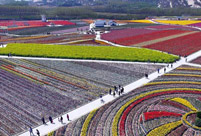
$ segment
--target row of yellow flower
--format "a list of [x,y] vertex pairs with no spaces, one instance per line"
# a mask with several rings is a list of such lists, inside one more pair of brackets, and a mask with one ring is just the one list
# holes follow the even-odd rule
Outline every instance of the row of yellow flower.
[[139,95],[129,101],[119,109],[117,113],[114,118],[112,126],[112,132],[113,136],[118,136],[118,126],[119,120],[123,112],[130,104],[139,99],[152,94],[156,93],[169,91],[174,90],[188,90],[201,91],[201,89],[187,88],[169,88],[171,89],[167,89],[157,90],[145,93]]
[[197,110],[190,102],[185,99],[181,98],[173,98],[168,100],[174,101],[183,105],[189,108],[194,111],[198,111]]
[[145,86],[154,85],[167,84],[193,84],[200,85],[201,83],[201,82],[195,82],[181,81],[167,81],[163,82],[153,82],[145,84]]
[[180,76],[193,77],[201,77],[201,75],[191,74],[166,74],[163,76]]
[[147,136],[166,136],[170,131],[179,126],[183,123],[182,122],[180,119],[179,121],[173,122],[166,124],[154,129],[147,134]]
[[201,23],[201,21],[193,20],[154,20],[157,22],[164,24],[178,25],[188,25],[197,23]]
[[164,136],[168,134],[172,130],[181,125],[182,125],[182,121],[180,119],[179,121],[173,122],[166,124],[154,129],[147,134],[147,136]]
[[193,68],[183,67],[179,67],[181,68],[177,68],[177,70],[197,70],[195,71],[200,70],[201,70],[201,68]]
[[47,134],[49,135],[46,136],[53,136],[54,135],[54,131],[53,131]]
[[85,121],[82,127],[80,136],[86,136],[87,134],[88,128],[91,121],[91,120],[97,111],[97,109],[94,110],[90,112],[90,113],[85,120]]
[[154,23],[152,21],[148,20],[129,20],[126,22],[131,23]]
[[193,125],[186,120],[187,116],[190,116],[188,115],[196,113],[196,111],[193,111],[189,112],[184,115],[183,114],[182,121],[183,123],[191,127],[192,128],[194,128],[196,130],[201,130],[201,127],[196,127],[198,126]]

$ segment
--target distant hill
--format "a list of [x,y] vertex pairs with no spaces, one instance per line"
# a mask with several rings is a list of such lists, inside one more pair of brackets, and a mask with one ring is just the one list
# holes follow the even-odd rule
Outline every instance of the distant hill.
[[159,0],[158,5],[159,7],[163,8],[167,8],[171,7],[169,8],[182,7],[186,7],[197,8],[201,8],[201,0]]
[[[138,8],[139,7],[149,7],[149,5],[154,5],[155,7],[164,8],[175,8],[182,7],[197,8],[201,8],[201,0],[0,0],[0,4],[5,4],[12,3],[15,1],[28,1],[39,2],[39,1],[43,3],[43,5],[61,6],[65,6],[69,7],[76,6],[91,6],[106,5],[117,2],[123,3],[125,4],[131,2],[135,2]],[[15,3],[14,4],[15,6]],[[135,9],[135,6],[134,7]]]
[[121,1],[126,1],[141,2],[156,3],[157,3],[158,7],[163,8],[171,8],[184,7],[197,8],[201,8],[201,0],[123,0]]
[[[197,8],[201,8],[201,0],[118,0],[116,1],[129,2],[141,2],[150,3],[158,5],[158,7],[163,8],[173,8],[182,7]],[[83,4],[87,5],[88,2],[92,5],[99,2],[104,2],[106,4],[111,1],[115,1],[113,0],[74,0],[80,2]],[[69,0],[65,0],[67,1]]]

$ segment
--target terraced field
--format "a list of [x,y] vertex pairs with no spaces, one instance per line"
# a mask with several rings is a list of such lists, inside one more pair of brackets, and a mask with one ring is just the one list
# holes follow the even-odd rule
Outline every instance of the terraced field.
[[189,136],[200,135],[201,133],[195,129],[193,125],[188,122],[192,122],[195,120],[195,116],[187,116],[201,109],[201,69],[196,67],[192,67],[183,65],[175,70],[162,76],[158,78],[154,81],[143,86],[131,92],[120,97],[114,101],[104,106],[99,109],[93,111],[89,114],[63,127],[56,131],[51,133],[52,136],[69,135],[74,135],[74,134],[83,136],[86,135],[94,136],[111,135],[116,136],[118,135],[123,136],[127,135],[144,136],[144,135],[151,136],[162,136],[166,135],[171,136]]
[[0,132],[1,136],[8,136],[17,134],[28,129],[28,126],[36,126],[42,123],[41,119],[44,115],[47,121],[47,116],[57,117],[65,112],[72,110],[97,98],[101,94],[107,94],[109,89],[116,85],[126,85],[144,76],[143,72],[147,72],[151,73],[162,66],[154,65],[126,64],[104,63],[76,62],[54,61],[49,61],[10,59],[0,59],[0,90],[1,94],[0,99]]

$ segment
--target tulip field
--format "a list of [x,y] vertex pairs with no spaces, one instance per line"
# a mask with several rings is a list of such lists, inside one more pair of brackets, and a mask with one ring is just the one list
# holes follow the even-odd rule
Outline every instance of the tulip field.
[[145,72],[149,73],[149,74],[158,69],[163,67],[162,65],[150,64],[151,65],[135,64],[100,63],[90,62],[77,62],[37,60],[4,59],[0,59],[0,93],[1,91],[0,100],[0,118],[1,116],[0,125],[0,132],[1,136],[9,136],[18,134],[28,129],[28,126],[37,126],[42,124],[41,119],[44,115],[47,121],[50,115],[54,118],[68,111],[72,110],[99,98],[99,95],[103,95],[108,94],[109,88],[113,88],[114,85],[126,85],[143,77]]
[[41,20],[25,21],[14,21],[9,20],[7,21],[0,21],[0,26],[5,26],[9,28],[7,29],[11,31],[13,30],[20,29],[24,29],[34,27],[39,27],[51,25],[63,25],[61,26],[70,25],[74,25],[76,24],[69,21],[63,20],[49,20],[46,22],[42,22]]
[[56,131],[50,133],[49,136],[72,135],[105,135],[122,136],[126,136],[130,135],[135,136],[145,135],[150,136],[172,136],[189,136],[200,135],[201,133],[200,131],[195,130],[193,123],[195,120],[195,112],[201,110],[201,88],[200,84],[201,78],[194,76],[200,74],[201,69],[196,67],[191,67],[183,65],[173,71],[158,78],[152,82],[134,90],[128,94],[124,95],[104,106],[98,109],[93,111],[86,116],[84,116],[77,120],[72,122]]
[[142,35],[132,36],[133,37],[120,38],[116,40],[114,40],[114,43],[117,43],[122,45],[131,46],[135,46],[139,43],[145,42],[158,39],[161,38],[170,36],[184,33],[188,32],[189,31],[176,30],[172,31],[174,30],[165,30],[161,31],[154,32],[147,34],[143,34],[143,37]]
[[[8,31],[19,32],[23,29],[31,29],[37,31],[41,28],[41,33],[36,35],[32,34],[23,35],[2,33],[0,37],[1,46],[0,47],[0,136],[17,136],[27,132],[30,126],[34,129],[34,134],[37,126],[42,136],[44,132],[40,129],[44,127],[47,135],[48,136],[197,136],[201,135],[201,128],[195,125],[197,119],[196,115],[201,109],[201,55],[192,54],[201,50],[201,33],[199,29],[201,21],[195,20],[124,20],[116,21],[121,24],[107,29],[100,28],[88,31],[89,26],[79,25],[73,28],[74,23],[63,20],[51,20],[44,22],[38,20],[28,21],[0,21],[0,26],[8,27]],[[67,113],[71,116],[72,111],[103,97],[105,101],[110,103],[104,103],[101,108],[96,109],[92,106],[94,110],[90,112],[86,108],[87,114],[79,118],[73,119],[67,122],[65,117],[63,127],[59,128],[56,122],[46,127],[42,124],[42,116],[47,123],[50,115],[53,119],[57,119]],[[49,25],[61,25],[65,27],[48,32],[43,31]],[[117,86],[123,86],[128,93],[118,94],[120,93],[113,94],[113,90]],[[92,19],[84,19],[87,23],[92,23]],[[47,127],[51,127],[52,132],[46,130]],[[143,85],[137,88],[134,84],[139,84]],[[185,62],[183,56],[187,56]],[[111,88],[112,94],[108,94]],[[196,56],[197,58],[191,61]]]
[[201,57],[198,57],[198,58],[192,61],[192,63],[201,64]]
[[189,55],[197,51],[201,50],[201,32],[197,32],[192,34],[180,37],[173,39],[168,40],[166,41],[160,42],[153,44],[145,46],[145,48],[153,49],[162,51],[172,53],[172,54],[184,56]]

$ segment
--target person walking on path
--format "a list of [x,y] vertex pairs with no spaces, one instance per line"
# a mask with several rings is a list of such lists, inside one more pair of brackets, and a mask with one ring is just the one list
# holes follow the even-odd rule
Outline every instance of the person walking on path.
[[166,72],[166,68],[164,68],[164,74]]
[[37,136],[40,136],[40,133],[38,129],[36,129],[36,132]]
[[100,94],[100,99],[101,103],[104,103],[104,101],[102,97],[102,94]]
[[119,91],[121,89],[121,85],[119,85]]
[[32,127],[29,127],[30,136],[34,136]]
[[113,91],[113,95],[115,98],[115,91]]
[[115,92],[117,89],[117,87],[115,85],[114,88]]
[[67,120],[70,121],[69,115],[67,113]]
[[61,115],[60,120],[63,125],[63,117]]
[[122,87],[120,91],[121,91],[121,94],[125,93],[124,92],[124,87]]
[[157,69],[158,73],[160,73],[160,69],[159,68]]
[[121,91],[119,89],[118,95],[120,96],[121,95]]
[[145,76],[148,80],[148,74],[145,74]]
[[52,124],[53,122],[53,120],[51,116],[49,116],[49,120]]
[[44,125],[46,124],[45,119],[43,116],[42,119],[41,119]]
[[112,91],[110,87],[109,93],[111,96]]

